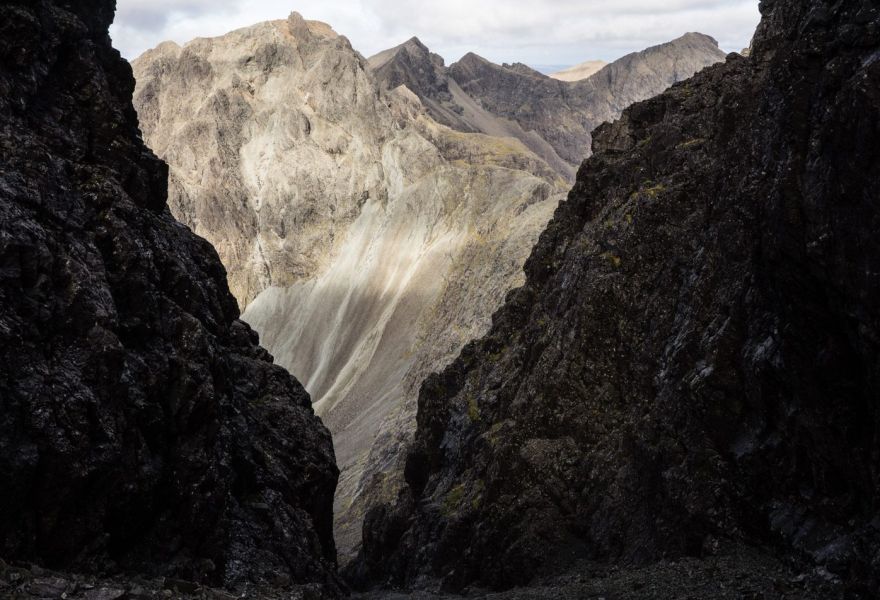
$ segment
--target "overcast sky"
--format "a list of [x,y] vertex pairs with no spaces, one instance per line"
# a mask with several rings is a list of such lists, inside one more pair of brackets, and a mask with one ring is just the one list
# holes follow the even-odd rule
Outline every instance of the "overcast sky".
[[324,0],[292,0],[287,3],[276,0],[118,0],[117,18],[111,32],[115,45],[129,59],[167,39],[182,43],[197,37],[213,36],[265,20],[285,18],[294,9],[306,18],[324,21],[351,40],[354,47],[366,56],[399,44],[415,35],[450,64],[471,50],[495,62],[522,62],[532,66],[571,65],[591,59],[613,60],[627,53],[670,40],[691,30],[713,35],[725,51],[737,51],[747,46],[759,20],[758,0]]

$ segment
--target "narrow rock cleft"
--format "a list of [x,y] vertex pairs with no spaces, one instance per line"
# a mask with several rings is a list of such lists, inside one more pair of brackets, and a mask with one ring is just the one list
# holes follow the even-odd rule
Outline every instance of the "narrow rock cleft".
[[198,39],[182,46],[163,44],[133,61],[137,84],[135,100],[147,142],[170,164],[171,211],[214,244],[229,271],[230,284],[248,320],[279,363],[301,378],[332,434],[341,475],[336,498],[336,541],[342,561],[356,553],[365,508],[394,498],[402,482],[401,448],[414,431],[416,391],[425,374],[445,366],[468,340],[485,332],[492,312],[508,290],[522,282],[522,264],[564,193],[564,182],[547,164],[516,141],[454,131],[431,120],[418,98],[404,88],[382,94],[364,59],[327,25],[293,14],[289,19],[262,23],[210,39]]

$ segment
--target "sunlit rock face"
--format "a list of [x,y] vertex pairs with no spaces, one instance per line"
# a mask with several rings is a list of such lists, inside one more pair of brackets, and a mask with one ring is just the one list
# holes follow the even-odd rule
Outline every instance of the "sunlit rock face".
[[[198,39],[183,47],[166,42],[133,62],[138,83],[135,100],[146,142],[171,166],[169,202],[176,216],[214,244],[226,266],[231,287],[244,312],[278,362],[302,379],[333,435],[342,476],[336,499],[337,541],[344,559],[358,543],[364,507],[395,498],[402,482],[401,450],[413,432],[417,388],[425,376],[448,365],[467,341],[485,333],[492,314],[508,291],[522,283],[522,264],[555,209],[580,158],[570,147],[560,159],[558,141],[575,130],[584,134],[601,119],[614,117],[630,102],[658,91],[722,56],[712,38],[697,36],[620,60],[600,79],[582,88],[590,92],[574,106],[563,98],[573,88],[517,66],[503,67],[470,57],[448,69],[416,39],[367,61],[326,24],[306,20],[294,12],[288,20],[263,23],[213,39]],[[548,123],[535,124],[527,115],[508,114],[501,99],[514,103],[511,89],[521,95],[531,89],[535,105],[556,112]],[[476,81],[487,75],[500,89],[479,88]],[[443,112],[448,109],[468,120],[464,125]]]
[[214,244],[227,268],[231,287],[250,322],[279,362],[301,378],[333,434],[337,459],[342,471],[336,503],[338,545],[343,556],[358,543],[364,506],[394,498],[401,481],[400,448],[412,435],[417,387],[426,375],[450,362],[466,341],[483,333],[506,292],[522,282],[522,263],[559,202],[564,184],[558,174],[517,140],[462,133],[438,124],[427,115],[419,99],[404,87],[382,94],[363,58],[325,24],[305,21],[296,13],[287,20],[260,24],[219,38],[195,40],[183,48],[167,42],[135,60],[136,102],[146,142],[171,165],[169,205],[178,217]]

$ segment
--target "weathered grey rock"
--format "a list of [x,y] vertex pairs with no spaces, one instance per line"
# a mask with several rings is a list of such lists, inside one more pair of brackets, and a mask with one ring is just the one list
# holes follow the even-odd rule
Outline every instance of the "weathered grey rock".
[[[456,103],[450,88],[444,58],[430,51],[416,36],[401,45],[384,51],[368,59],[369,67],[379,79],[382,87],[387,90],[393,90],[403,85],[418,95],[424,104],[429,107],[430,115],[439,122],[455,129],[460,123],[456,115],[447,115],[447,111],[461,111]],[[464,129],[473,132],[477,129]]]
[[[880,590],[880,271],[880,200],[880,7],[870,1],[779,0],[761,2],[763,17],[749,59],[736,55],[656,98],[629,108],[620,121],[597,129],[593,154],[527,262],[527,285],[511,293],[485,338],[467,346],[450,368],[426,381],[419,398],[417,435],[406,464],[407,487],[395,504],[373,509],[366,520],[359,576],[367,581],[458,590],[474,583],[508,589],[565,568],[575,559],[591,559],[614,565],[650,564],[683,557],[711,557],[729,543],[769,548],[785,560],[810,562],[809,571],[845,584],[847,598],[876,598]],[[709,588],[690,597],[717,597]]]
[[[539,156],[556,156],[549,144],[510,120],[504,127],[447,128],[440,106],[456,107],[460,96],[441,59],[415,39],[372,60],[372,67],[326,24],[307,21],[294,12],[288,20],[261,24],[212,39],[200,39],[186,45],[164,44],[133,61],[138,84],[135,100],[147,142],[171,165],[171,207],[178,217],[214,244],[227,267],[231,287],[245,310],[244,318],[257,329],[278,362],[302,378],[333,435],[342,475],[336,499],[337,541],[345,558],[358,544],[365,507],[394,499],[402,482],[401,448],[411,439],[417,391],[423,377],[451,362],[467,341],[486,332],[490,317],[508,290],[521,283],[521,265],[555,207],[565,184],[558,173],[574,170],[554,157],[552,166]],[[518,77],[545,77],[510,67]],[[621,68],[629,77],[637,68]]]
[[[424,376],[447,365],[468,340],[485,332],[491,315],[509,289],[521,283],[521,265],[561,196],[564,183],[559,173],[573,170],[557,158],[552,166],[525,146],[543,149],[539,156],[555,156],[555,151],[534,132],[526,134],[513,120],[501,128],[447,129],[440,105],[455,108],[458,93],[441,60],[416,39],[372,60],[373,68],[326,24],[306,21],[295,12],[288,20],[261,24],[214,39],[199,39],[184,47],[165,43],[133,62],[138,82],[136,102],[147,142],[171,165],[171,206],[177,216],[214,244],[227,267],[232,288],[251,323],[280,363],[303,379],[332,433],[342,474],[336,499],[337,541],[345,558],[358,544],[365,507],[394,499],[402,481],[401,449],[410,439],[414,426],[416,392]],[[419,98],[401,82],[421,91]],[[382,88],[373,75],[381,70]],[[520,77],[544,77],[527,71]]]
[[[316,583],[331,595],[337,592],[331,506],[337,475],[330,435],[313,413],[308,393],[258,345],[256,334],[241,320],[216,251],[173,218],[166,205],[167,167],[143,145],[130,99],[135,85],[129,65],[111,47],[107,31],[114,13],[113,0],[0,2],[0,482],[0,555],[83,571],[134,570],[234,587],[287,577],[291,583]],[[31,583],[41,593],[54,595],[63,583],[42,574]]]
[[432,53],[416,39],[372,57],[369,62],[381,84],[388,90],[404,84],[420,97],[434,119],[455,129],[517,138],[568,180],[573,180],[578,166],[588,156],[592,130],[601,123],[618,118],[623,109],[631,104],[651,97],[708,66],[723,60],[725,56],[714,39],[701,34],[689,33],[674,41],[625,56],[582,81],[562,81],[544,75],[522,64],[498,65],[470,53],[446,69],[440,57]]

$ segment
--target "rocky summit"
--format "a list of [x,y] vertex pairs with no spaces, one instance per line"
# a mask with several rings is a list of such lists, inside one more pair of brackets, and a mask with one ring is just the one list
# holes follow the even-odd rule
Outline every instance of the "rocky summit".
[[[314,415],[307,392],[258,345],[256,334],[242,321],[226,282],[226,273],[214,249],[173,218],[166,204],[168,169],[143,144],[131,100],[134,86],[131,68],[111,46],[107,31],[114,15],[114,0],[5,0],[0,3],[0,481],[0,555],[7,560],[32,561],[49,567],[99,574],[131,572],[178,581],[177,588],[198,587],[199,582],[240,590],[265,584],[282,588],[305,584],[331,597],[340,591],[332,530],[332,502],[338,474],[329,432]],[[3,596],[72,597],[76,589],[43,572],[10,569],[0,560]],[[120,598],[125,591],[95,589],[84,594],[89,598]]]
[[[764,0],[761,21],[748,59],[737,55],[654,98],[629,108],[620,121],[600,127],[572,192],[558,210],[526,264],[527,284],[509,295],[487,336],[469,345],[449,368],[427,380],[419,393],[417,433],[406,462],[406,487],[397,502],[372,510],[364,525],[364,549],[356,575],[366,582],[457,591],[477,584],[499,589],[531,584],[584,560],[620,567],[697,560],[715,562],[738,546],[762,548],[837,585],[824,597],[875,598],[880,591],[880,271],[880,206],[880,8],[872,1]],[[751,597],[806,597],[771,588]],[[721,597],[705,590],[688,597]]]
[[601,69],[593,62],[594,72],[578,81],[566,81],[546,76],[522,64],[497,65],[471,52],[447,68],[442,58],[432,53],[416,38],[370,58],[369,63],[383,87],[390,90],[404,84],[420,98],[434,119],[457,130],[518,139],[555,169],[568,181],[573,181],[577,168],[590,152],[590,133],[602,122],[618,118],[623,109],[635,102],[647,99],[708,66],[724,60],[725,56],[712,37],[691,32],[676,40],[628,55]]

